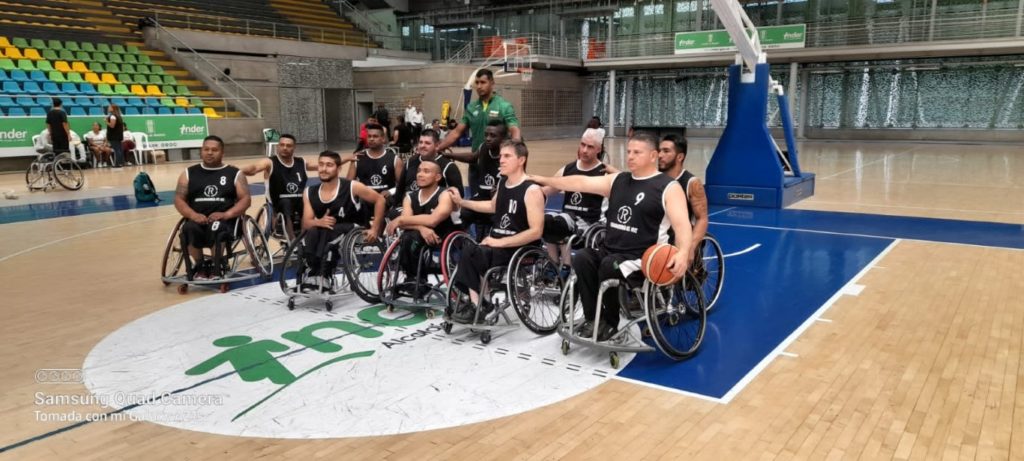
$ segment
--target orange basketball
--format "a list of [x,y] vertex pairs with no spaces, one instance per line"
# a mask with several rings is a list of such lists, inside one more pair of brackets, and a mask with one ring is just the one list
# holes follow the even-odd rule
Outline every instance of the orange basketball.
[[671,284],[677,280],[667,267],[669,263],[676,254],[677,248],[672,245],[665,243],[653,245],[646,250],[643,255],[641,261],[641,268],[644,275],[654,284],[659,286],[663,286]]

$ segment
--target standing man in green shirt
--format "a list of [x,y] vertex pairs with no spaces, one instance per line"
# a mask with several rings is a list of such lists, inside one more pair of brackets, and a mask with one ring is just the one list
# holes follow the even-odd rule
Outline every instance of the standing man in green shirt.
[[[521,140],[521,133],[518,120],[513,107],[507,100],[494,93],[494,79],[493,72],[488,69],[482,69],[476,72],[476,89],[479,99],[473,101],[468,104],[458,125],[445,138],[438,146],[438,151],[441,152],[455,144],[468,127],[471,137],[471,152],[476,153],[485,140],[485,130],[491,120],[501,120],[508,129],[509,138],[516,140]],[[469,172],[469,180],[471,187],[476,187],[478,179],[479,166],[471,162]],[[453,159],[467,161],[460,158]]]

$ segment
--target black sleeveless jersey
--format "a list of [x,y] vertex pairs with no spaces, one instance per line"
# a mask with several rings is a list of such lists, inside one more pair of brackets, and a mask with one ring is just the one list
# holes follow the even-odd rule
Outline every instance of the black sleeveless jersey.
[[695,225],[696,221],[693,211],[692,205],[690,201],[689,190],[689,186],[691,181],[696,178],[695,175],[684,169],[680,175],[676,179],[682,187],[686,201],[688,214],[691,226]]
[[322,184],[309,187],[306,193],[313,211],[316,218],[322,218],[328,215],[334,216],[337,222],[357,222],[360,218],[359,214],[360,206],[360,202],[356,196],[352,193],[352,181],[345,178],[338,178],[339,183],[338,188],[334,196],[326,200],[321,198],[320,191]]
[[199,214],[207,215],[217,212],[226,212],[237,203],[238,199],[235,182],[240,171],[236,167],[225,165],[216,169],[207,169],[201,164],[190,166],[186,171],[188,184],[187,201],[190,207]]
[[[443,190],[451,187],[455,187],[462,191],[463,189],[461,174],[455,162],[443,156],[436,156],[433,161],[440,166],[442,178],[438,186]],[[411,192],[418,191],[419,187],[416,183],[416,177],[422,158],[418,155],[413,155],[408,161],[404,170],[401,185],[404,187],[403,192]]]
[[623,253],[639,258],[647,248],[656,243],[663,243],[668,241],[667,231],[670,227],[664,204],[664,194],[666,189],[674,180],[668,176],[660,173],[644,178],[634,178],[628,171],[617,175],[612,184],[606,217],[608,224],[608,230],[604,242],[605,246],[610,253]]
[[529,229],[525,199],[526,190],[535,183],[529,180],[525,180],[512,188],[506,186],[507,178],[502,177],[497,186],[495,212],[492,217],[492,228],[489,236],[496,238],[508,237]]
[[356,175],[356,179],[365,185],[378,192],[382,192],[394,188],[397,184],[395,172],[395,166],[397,155],[393,149],[385,149],[384,154],[379,158],[375,159],[370,157],[369,150],[363,150],[364,154],[357,160]]
[[[441,194],[446,193],[443,188],[438,187],[431,196],[421,203],[420,198],[420,190],[407,193],[411,204],[411,211],[413,215],[428,215],[434,211],[439,204]],[[449,215],[449,218],[443,220],[434,227],[434,231],[438,236],[443,238],[458,228]]]
[[476,188],[480,191],[480,199],[487,199],[493,196],[495,189],[501,178],[499,172],[499,156],[492,156],[489,152],[485,144],[480,147],[477,163],[478,167],[478,172],[477,179],[479,183]]
[[271,157],[272,167],[270,174],[267,181],[267,189],[268,195],[271,201],[276,203],[279,199],[286,199],[291,200],[296,199],[301,200],[308,179],[304,159],[300,157],[293,157],[291,167],[284,165],[276,155]]
[[[590,223],[600,220],[602,207],[605,198],[601,195],[577,192],[565,192],[564,197],[562,211]],[[606,164],[600,163],[588,170],[582,170],[578,168],[578,162],[575,161],[568,164],[563,167],[562,176],[580,175],[589,176],[604,176],[606,172]]]

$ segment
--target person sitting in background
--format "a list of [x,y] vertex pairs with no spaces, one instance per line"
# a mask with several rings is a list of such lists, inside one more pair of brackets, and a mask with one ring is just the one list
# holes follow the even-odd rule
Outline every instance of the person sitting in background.
[[124,154],[125,160],[125,164],[130,166],[134,165],[134,156],[128,154],[132,154],[136,147],[136,144],[133,138],[132,132],[129,131],[127,123],[124,127],[122,145],[122,151]]
[[111,156],[113,151],[106,139],[106,130],[101,130],[101,123],[95,122],[92,127],[92,130],[84,136],[89,151],[96,160],[96,166],[111,166]]

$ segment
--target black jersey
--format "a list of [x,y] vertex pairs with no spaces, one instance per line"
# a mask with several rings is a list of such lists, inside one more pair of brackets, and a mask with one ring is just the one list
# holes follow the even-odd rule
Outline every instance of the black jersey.
[[691,225],[692,226],[696,224],[696,220],[693,211],[692,205],[690,201],[689,190],[690,185],[693,180],[696,179],[695,175],[684,169],[676,179],[682,187],[686,201],[688,214]]
[[291,166],[286,166],[276,155],[271,158],[272,165],[270,174],[267,181],[267,190],[268,196],[272,203],[277,203],[280,199],[292,200],[296,199],[301,200],[308,179],[304,159],[300,157],[293,157]]
[[352,193],[352,181],[345,178],[338,178],[339,184],[334,196],[326,199],[321,197],[320,190],[323,184],[311,186],[306,190],[307,196],[314,214],[315,218],[322,218],[328,215],[334,216],[337,222],[357,222],[359,219],[360,202],[356,196]]
[[200,164],[189,167],[186,171],[188,184],[187,201],[190,207],[199,214],[208,215],[217,212],[226,212],[236,204],[238,200],[235,182],[240,170],[234,166],[224,165],[215,169],[209,169]]
[[[577,192],[565,192],[564,197],[562,211],[583,220],[588,223],[593,223],[600,220],[602,208],[605,198],[601,195]],[[600,163],[586,171],[579,168],[578,161],[574,161],[564,166],[562,172],[562,176],[580,175],[597,177],[605,175],[606,171],[606,164]]]
[[[443,156],[436,156],[433,161],[440,166],[442,176],[439,186],[442,190],[451,187],[456,187],[459,191],[463,191],[463,186],[461,174],[455,162]],[[419,167],[422,162],[422,158],[418,155],[414,155],[408,161],[404,170],[401,184],[403,193],[418,191],[419,187],[416,183],[416,177]]]
[[[441,194],[445,193],[443,188],[439,187],[430,196],[425,198],[421,201],[421,191],[408,192],[411,206],[411,211],[414,216],[419,215],[428,215],[434,211],[439,204]],[[458,228],[450,216],[443,220],[434,227],[434,231],[438,236],[443,238]]]
[[488,199],[492,197],[496,186],[501,178],[499,172],[499,159],[500,155],[492,156],[488,149],[486,143],[480,146],[477,164],[478,168],[477,173],[477,189],[479,192],[478,199]]
[[508,237],[529,229],[525,199],[526,191],[536,183],[526,179],[514,187],[507,187],[507,178],[502,177],[497,185],[495,211],[492,217],[492,225],[490,236],[496,238]]
[[356,174],[355,179],[374,190],[378,192],[382,192],[394,188],[397,184],[395,172],[395,166],[397,155],[393,149],[385,149],[384,154],[380,157],[375,159],[371,157],[368,150],[363,151],[364,155],[360,156],[357,161]]
[[647,248],[654,244],[667,242],[670,225],[665,209],[665,190],[674,180],[668,176],[660,173],[644,178],[634,178],[628,171],[617,175],[613,181],[606,216],[608,228],[604,243],[609,252],[626,254],[639,258]]

